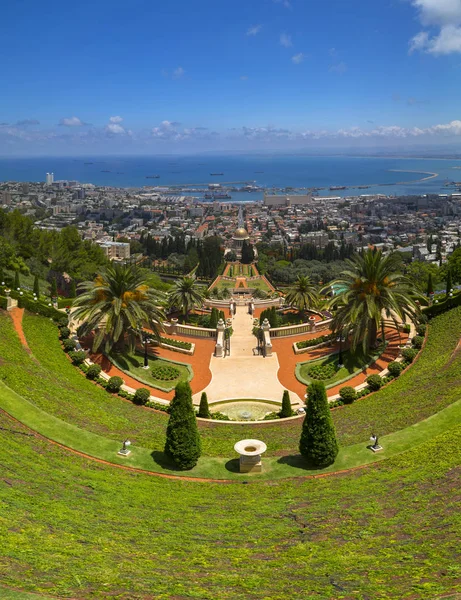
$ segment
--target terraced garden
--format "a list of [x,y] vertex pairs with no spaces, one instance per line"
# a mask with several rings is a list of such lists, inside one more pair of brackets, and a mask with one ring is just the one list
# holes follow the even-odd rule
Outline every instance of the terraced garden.
[[[461,385],[461,353],[457,352],[461,331],[461,307],[432,320],[427,343],[417,362],[391,385],[351,405],[332,411],[343,451],[337,469],[354,454],[373,460],[365,445],[372,429],[381,435],[390,434],[386,443],[397,455],[363,469],[328,478],[260,479],[237,477],[248,486],[161,479],[141,472],[129,472],[76,455],[47,441],[2,412],[0,434],[2,472],[0,528],[2,538],[1,579],[0,597],[12,600],[37,600],[23,589],[44,598],[118,598],[124,600],[207,598],[239,599],[332,598],[424,599],[453,598],[461,591],[459,492],[461,433],[458,389]],[[7,314],[0,314],[0,376],[3,383],[46,413],[40,427],[50,414],[80,429],[73,429],[90,450],[105,452],[103,445],[91,448],[95,439],[107,439],[110,454],[127,434],[136,444],[149,448],[155,460],[163,448],[167,415],[139,407],[94,385],[73,366],[61,350],[55,325],[43,317],[24,315],[23,328],[30,352],[22,346]],[[272,424],[236,425],[199,422],[205,456],[199,468],[214,476],[220,456],[233,457],[232,446],[241,437],[258,437],[268,442],[268,475],[305,474],[293,461],[299,439],[300,420]],[[13,391],[1,386],[0,404],[17,401]],[[409,452],[398,453],[407,448],[407,438],[417,440]],[[409,426],[438,413],[436,417],[413,428]],[[233,478],[233,460],[228,461],[229,480]],[[173,472],[164,465],[159,472]]]

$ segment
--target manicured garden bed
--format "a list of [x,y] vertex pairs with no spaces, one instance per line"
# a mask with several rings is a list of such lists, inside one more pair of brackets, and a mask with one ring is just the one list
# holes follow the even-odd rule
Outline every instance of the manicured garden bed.
[[193,378],[193,373],[190,365],[149,356],[148,357],[149,369],[143,369],[144,361],[143,356],[138,353],[126,353],[124,354],[113,354],[109,357],[119,369],[143,383],[163,391],[172,391],[180,381],[189,381]]
[[338,368],[339,362],[339,354],[330,354],[324,358],[317,360],[297,363],[295,373],[298,380],[302,383],[308,385],[315,380],[323,381],[327,388],[331,387],[352,377],[374,362],[381,355],[384,350],[384,345],[373,353],[364,353],[362,348],[357,348],[355,352],[349,350],[343,351],[342,356],[343,367]]

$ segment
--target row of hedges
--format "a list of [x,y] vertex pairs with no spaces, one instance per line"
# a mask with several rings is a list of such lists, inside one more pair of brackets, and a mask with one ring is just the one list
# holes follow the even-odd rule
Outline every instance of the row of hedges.
[[[396,378],[401,374],[403,370],[413,362],[422,346],[424,341],[424,336],[415,336],[413,339],[413,348],[405,348],[402,352],[403,362],[392,361],[387,368],[389,373],[387,377],[382,377],[378,374],[372,374],[366,378],[367,387],[358,391],[354,388],[350,386],[345,386],[339,390],[340,399],[330,404],[330,408],[347,404],[352,404],[357,399],[379,390],[382,386]],[[425,325],[418,328],[421,333],[423,328],[427,327]]]
[[190,342],[183,341],[170,338],[162,337],[160,339],[161,344],[162,343],[171,346],[187,350],[191,350],[192,348],[192,343]]
[[452,297],[448,297],[445,301],[438,303],[434,303],[430,306],[422,309],[423,314],[430,319],[451,309],[461,305],[461,292]]
[[64,313],[57,310],[51,306],[51,307],[38,301],[33,300],[26,296],[20,296],[19,294],[18,298],[18,307],[26,309],[33,313],[38,314],[45,317],[50,318],[57,322],[65,320],[67,324],[67,317]]
[[302,349],[312,347],[320,344],[326,342],[331,341],[335,339],[337,334],[327,334],[329,335],[324,335],[314,338],[302,341],[297,343],[297,348]]

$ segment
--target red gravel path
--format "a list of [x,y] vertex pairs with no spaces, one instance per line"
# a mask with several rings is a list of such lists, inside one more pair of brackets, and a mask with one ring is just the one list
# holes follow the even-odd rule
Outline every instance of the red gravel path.
[[[182,341],[191,342],[195,343],[195,351],[193,356],[191,356],[163,348],[156,348],[155,353],[158,357],[189,364],[192,368],[194,375],[191,382],[192,393],[194,394],[203,390],[211,382],[211,372],[209,368],[211,357],[214,351],[215,343],[215,339],[208,339],[194,338],[177,335],[173,338]],[[171,400],[174,395],[174,390],[167,393],[141,383],[120,370],[101,354],[91,354],[91,359],[96,363],[101,365],[102,369],[110,376],[119,376],[124,380],[127,385],[136,389],[142,387],[146,387],[150,390],[152,395],[167,400]],[[88,340],[84,340],[85,346],[90,345]]]
[[[277,354],[280,367],[278,373],[278,379],[283,386],[294,391],[302,398],[306,391],[306,386],[297,380],[295,374],[296,364],[320,358],[331,352],[332,346],[327,346],[301,354],[295,355],[292,346],[294,342],[316,337],[320,334],[318,333],[282,338],[276,338],[272,340],[273,349]],[[347,383],[343,383],[333,387],[328,390],[328,397],[335,396],[344,385],[355,387],[363,383],[369,375],[381,372],[391,362],[396,358],[398,354],[399,336],[395,329],[390,328],[386,330],[386,338],[389,343],[386,350],[380,358],[363,372],[350,379]],[[324,331],[322,335],[330,332]],[[336,343],[333,348],[337,349]]]

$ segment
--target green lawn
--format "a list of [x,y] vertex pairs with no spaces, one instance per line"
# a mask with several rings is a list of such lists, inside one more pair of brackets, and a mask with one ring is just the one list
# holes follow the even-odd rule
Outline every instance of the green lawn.
[[[152,357],[148,357],[149,369],[143,369],[144,357],[137,353],[127,353],[123,355],[118,354],[111,357],[119,368],[142,383],[164,391],[172,391],[180,381],[189,381],[193,378],[193,373],[190,366],[183,363]],[[172,367],[178,370],[179,374],[175,379],[169,380],[158,379],[153,376],[152,370],[161,367]]]
[[[167,480],[117,469],[77,456],[34,436],[19,424],[3,414],[0,432],[2,472],[0,525],[2,538],[1,569],[2,585],[47,596],[85,600],[92,598],[134,600],[199,598],[205,600],[285,600],[289,598],[408,600],[434,600],[461,591],[459,544],[459,476],[461,428],[454,425],[450,431],[379,465],[338,477],[224,485]],[[15,592],[4,596],[0,597],[23,600],[28,598]]]
[[376,360],[382,352],[384,346],[380,350],[378,349],[375,354],[364,353],[362,348],[357,348],[355,352],[349,350],[342,352],[342,358],[343,366],[338,369],[339,359],[339,354],[331,354],[320,360],[308,361],[297,364],[295,373],[298,380],[302,383],[308,385],[316,379],[310,376],[309,371],[312,367],[321,366],[333,366],[335,370],[334,376],[322,380],[327,388],[333,386],[339,382],[351,377],[362,369]]

